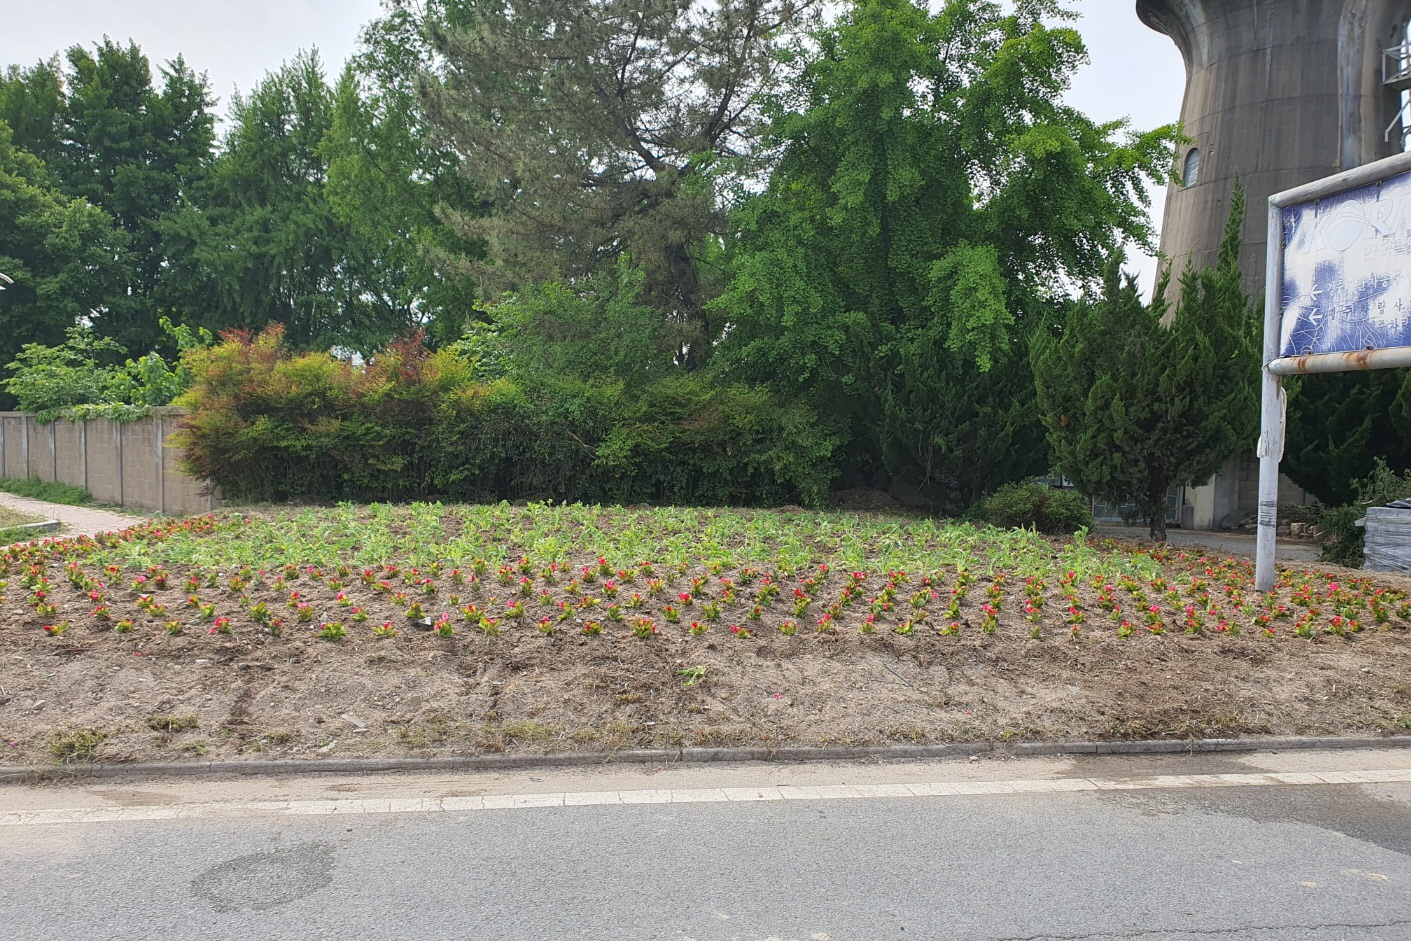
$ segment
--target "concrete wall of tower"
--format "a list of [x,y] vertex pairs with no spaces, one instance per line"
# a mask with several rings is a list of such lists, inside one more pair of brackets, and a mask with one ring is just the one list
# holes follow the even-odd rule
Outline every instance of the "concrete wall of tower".
[[1177,181],[1168,190],[1160,248],[1179,274],[1187,263],[1209,263],[1219,243],[1237,178],[1249,196],[1242,260],[1246,291],[1262,296],[1266,242],[1264,212],[1270,195],[1401,151],[1399,128],[1386,141],[1384,133],[1399,111],[1400,98],[1382,88],[1381,51],[1401,43],[1411,11],[1411,0],[1137,0],[1136,13],[1147,25],[1170,36],[1182,53],[1188,71],[1181,120],[1191,143],[1181,146],[1176,159],[1177,177],[1184,172],[1190,150],[1199,149],[1199,180],[1188,187]]
[[[1159,248],[1178,274],[1188,264],[1210,264],[1221,240],[1236,180],[1246,188],[1247,206],[1241,262],[1246,293],[1263,300],[1267,201],[1272,194],[1400,152],[1400,127],[1385,135],[1400,109],[1400,98],[1382,87],[1382,51],[1402,44],[1411,15],[1411,0],[1137,0],[1136,13],[1149,26],[1171,37],[1183,55],[1188,76],[1180,120],[1190,141],[1175,154],[1176,179],[1168,190]],[[1250,519],[1258,506],[1253,453],[1237,456],[1206,486],[1187,489],[1183,524],[1196,529],[1230,528]],[[1281,483],[1280,503],[1307,502],[1307,495],[1285,478]],[[1192,150],[1199,150],[1199,178],[1187,187],[1182,179]]]

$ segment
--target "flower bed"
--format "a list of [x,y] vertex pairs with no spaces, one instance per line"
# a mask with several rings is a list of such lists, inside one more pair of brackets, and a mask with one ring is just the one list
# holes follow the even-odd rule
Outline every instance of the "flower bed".
[[[813,531],[785,524],[766,534],[760,524],[789,519],[769,513],[701,513],[702,518],[731,521],[727,538],[695,555],[683,544],[662,544],[650,559],[623,555],[623,541],[644,549],[632,516],[583,508],[557,510],[565,529],[598,530],[597,544],[548,540],[535,524],[544,511],[421,507],[404,510],[306,512],[294,518],[227,515],[156,524],[97,539],[51,540],[10,549],[1,560],[4,620],[51,634],[259,634],[273,637],[340,626],[325,639],[341,640],[351,627],[385,639],[421,629],[443,638],[467,632],[498,636],[510,630],[649,638],[666,629],[693,637],[724,630],[743,640],[759,631],[953,636],[1019,630],[1031,639],[1092,633],[1252,634],[1272,638],[1411,628],[1409,593],[1360,575],[1284,570],[1272,595],[1255,594],[1251,562],[1174,549],[1121,546],[1109,540],[1052,541],[1021,531],[982,530],[919,521],[874,559],[859,558],[876,525],[862,518],[816,516]],[[286,534],[310,529],[342,538],[315,546]],[[663,511],[635,515],[670,537]],[[505,534],[504,521],[519,518],[519,528],[526,538]]]
[[[919,668],[906,693],[943,704],[959,685],[953,675],[965,661],[1041,662],[1087,673],[1182,658],[1218,673],[1220,663],[1335,663],[1368,688],[1348,729],[1393,731],[1411,723],[1407,655],[1411,648],[1411,603],[1403,586],[1350,573],[1285,568],[1272,595],[1256,594],[1250,562],[1186,551],[978,529],[912,518],[792,512],[415,505],[211,515],[93,539],[53,540],[12,548],[0,560],[0,641],[36,674],[47,658],[124,674],[132,660],[203,667],[200,682],[185,686],[169,672],[153,680],[164,693],[150,700],[200,710],[196,691],[212,700],[216,667],[234,670],[203,728],[225,736],[204,749],[246,749],[270,728],[243,729],[250,700],[261,696],[247,671],[289,660],[376,675],[378,662],[396,663],[408,690],[419,662],[523,693],[525,663],[550,686],[570,681],[620,683],[622,672],[643,674],[613,695],[632,707],[633,682],[650,690],[655,718],[615,745],[659,743],[663,731],[690,745],[692,732],[723,720],[687,710],[684,689],[715,688],[762,660],[796,666],[792,687],[828,685],[820,678],[843,661]],[[990,734],[1190,734],[1193,718],[1135,722],[1116,707],[1097,724],[1034,718],[1011,702],[993,710],[999,727],[920,721],[911,708],[870,715],[867,739],[934,740]],[[447,701],[437,714],[466,731],[544,717],[530,696],[507,721],[503,709]],[[78,717],[60,713],[16,724],[14,695],[0,709],[0,727],[24,725],[11,751],[37,761],[47,728],[71,727]],[[406,702],[416,695],[345,691],[329,703],[277,670],[306,710],[387,711],[364,700]],[[556,714],[535,748],[603,745]],[[1021,703],[1053,678],[1036,676],[1030,681],[977,684]],[[761,717],[726,716],[736,738],[759,741]],[[1266,720],[1228,721],[1214,731],[1296,731]],[[582,716],[584,730],[610,724],[619,710],[598,704]],[[119,714],[108,724],[142,734],[150,715]],[[827,741],[828,729],[817,729],[785,741]],[[426,724],[424,697],[405,724]],[[120,688],[105,682],[91,694],[102,700]],[[1363,659],[1375,661],[1380,683],[1368,679]],[[1241,716],[1237,700],[1218,714]],[[510,690],[484,689],[496,703]],[[700,667],[689,688],[679,678]],[[891,732],[878,728],[905,712]],[[1206,685],[1235,682],[1212,674]]]

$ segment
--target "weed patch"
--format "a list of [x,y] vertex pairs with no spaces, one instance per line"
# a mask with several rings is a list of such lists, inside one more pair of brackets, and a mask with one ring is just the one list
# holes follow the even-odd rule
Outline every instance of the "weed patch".
[[69,730],[55,730],[49,738],[49,753],[61,763],[88,761],[92,759],[97,749],[108,737],[108,733],[96,728],[81,728]]

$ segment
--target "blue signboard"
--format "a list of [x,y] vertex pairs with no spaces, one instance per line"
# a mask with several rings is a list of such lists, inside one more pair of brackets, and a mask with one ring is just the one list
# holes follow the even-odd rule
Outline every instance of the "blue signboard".
[[1283,245],[1282,326],[1281,353],[1286,357],[1411,347],[1411,171],[1369,185],[1282,209]]

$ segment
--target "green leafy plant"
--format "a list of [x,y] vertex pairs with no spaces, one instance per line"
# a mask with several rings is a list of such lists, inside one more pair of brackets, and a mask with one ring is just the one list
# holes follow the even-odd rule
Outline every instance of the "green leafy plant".
[[320,627],[317,632],[316,636],[322,639],[332,641],[339,641],[347,637],[347,631],[345,626],[338,622],[324,622]]
[[57,760],[64,763],[91,760],[97,749],[108,737],[108,733],[100,729],[89,727],[69,730],[55,730],[51,735],[49,741],[49,753]]
[[1365,516],[1367,507],[1384,505],[1390,502],[1411,497],[1411,469],[1398,475],[1379,456],[1374,462],[1373,472],[1366,478],[1352,483],[1356,498],[1353,503],[1341,506],[1314,508],[1312,515],[1321,548],[1321,561],[1358,568],[1364,563],[1365,530],[1355,524]]
[[[151,407],[169,404],[190,383],[191,373],[182,365],[171,366],[158,353],[148,353],[136,361],[129,359],[121,366],[103,365],[125,350],[110,338],[99,337],[89,328],[77,326],[70,328],[64,343],[53,347],[27,343],[10,367],[13,374],[2,386],[14,397],[22,410],[33,412],[39,422],[50,422],[66,415],[79,419],[93,418],[134,419],[146,414]],[[206,330],[174,325],[164,316],[159,321],[169,340],[182,351],[209,345],[214,337]]]
[[685,687],[690,687],[698,684],[707,676],[707,667],[703,666],[693,666],[684,668],[678,669],[676,673],[684,678],[682,685]]
[[1001,528],[1031,528],[1042,533],[1054,535],[1066,535],[1093,527],[1093,519],[1088,500],[1076,491],[1054,489],[1040,483],[1029,482],[1008,484],[980,501],[966,514],[969,518]]

